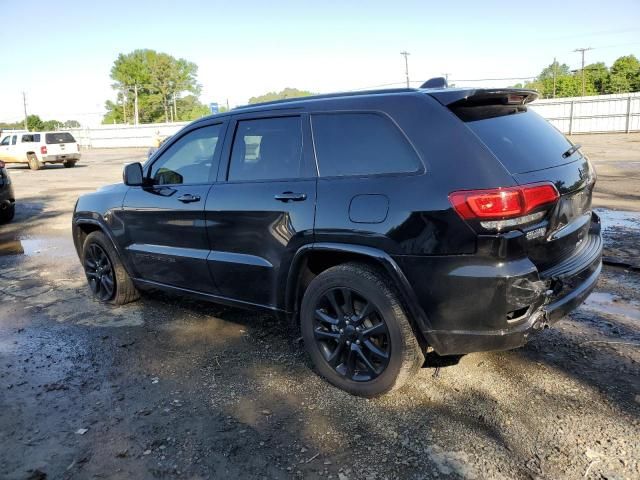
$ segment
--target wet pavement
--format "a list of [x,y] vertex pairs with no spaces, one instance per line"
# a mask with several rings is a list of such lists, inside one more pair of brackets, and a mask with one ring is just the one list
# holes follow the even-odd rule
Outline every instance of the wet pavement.
[[[605,266],[598,287],[582,307],[520,349],[508,352],[482,353],[453,358],[429,358],[419,375],[399,392],[374,400],[357,399],[326,384],[312,372],[297,336],[273,317],[155,293],[147,294],[138,302],[122,307],[108,307],[91,300],[70,236],[70,216],[77,194],[120,179],[122,164],[145,155],[141,150],[86,151],[82,169],[48,168],[38,172],[13,167],[10,171],[19,200],[15,221],[0,228],[0,479],[41,478],[349,478],[640,478],[640,274],[630,268]],[[605,186],[625,169],[624,200],[607,193],[596,195],[597,213],[602,216],[608,257],[636,261],[640,235],[640,152],[636,146],[626,159],[592,156]],[[612,139],[607,136],[600,140],[617,152]]]

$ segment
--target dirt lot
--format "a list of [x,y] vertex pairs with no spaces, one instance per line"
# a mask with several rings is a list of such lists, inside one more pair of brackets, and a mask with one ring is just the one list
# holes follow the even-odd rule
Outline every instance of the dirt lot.
[[[0,478],[296,478],[547,478],[640,478],[640,271],[606,265],[597,289],[585,305],[517,351],[475,354],[457,358],[430,358],[418,376],[402,391],[376,400],[357,399],[331,387],[312,372],[299,342],[284,326],[268,316],[156,294],[124,307],[111,308],[92,301],[70,239],[70,218],[77,195],[120,180],[122,163],[143,157],[142,150],[87,151],[76,169],[50,167],[35,173],[19,166],[10,169],[18,199],[16,221],[0,228]],[[595,203],[606,224],[607,256],[632,264],[637,263],[640,225],[640,135],[577,136],[600,172]]]

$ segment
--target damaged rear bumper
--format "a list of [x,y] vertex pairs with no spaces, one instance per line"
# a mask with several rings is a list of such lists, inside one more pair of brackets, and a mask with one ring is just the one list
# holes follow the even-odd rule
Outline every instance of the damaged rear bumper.
[[[573,255],[550,269],[539,272],[530,262],[526,262],[533,269],[528,271],[520,259],[500,263],[500,270],[493,267],[486,277],[459,276],[459,271],[450,272],[445,276],[448,280],[455,274],[453,284],[463,284],[469,305],[458,306],[454,309],[425,311],[435,327],[424,332],[430,344],[439,355],[462,354],[483,351],[514,349],[525,344],[531,334],[551,325],[582,303],[595,287],[602,268],[602,254],[603,242],[597,216],[590,232]],[[452,328],[448,328],[452,318],[458,322]],[[475,291],[482,291],[482,295],[477,295]]]

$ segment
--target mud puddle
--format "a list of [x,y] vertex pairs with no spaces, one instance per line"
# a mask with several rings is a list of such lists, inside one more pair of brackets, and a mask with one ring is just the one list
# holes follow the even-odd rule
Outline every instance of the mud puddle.
[[616,295],[606,292],[593,292],[580,308],[605,315],[616,317],[625,317],[630,320],[636,321],[640,321],[640,304],[633,302],[628,302]]
[[593,210],[600,216],[603,230],[607,231],[614,229],[628,229],[640,232],[640,212],[636,212],[599,208]]
[[29,257],[47,257],[54,258],[75,256],[76,254],[71,237],[49,237],[45,236],[41,237],[14,237],[2,235],[0,238],[0,256],[4,256],[23,255]]

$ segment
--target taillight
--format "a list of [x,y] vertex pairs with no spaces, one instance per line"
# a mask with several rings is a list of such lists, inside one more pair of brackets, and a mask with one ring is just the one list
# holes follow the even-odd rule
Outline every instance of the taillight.
[[[541,215],[527,215],[531,212],[545,205],[552,204],[558,200],[560,194],[552,183],[544,183],[519,186],[481,190],[458,191],[450,194],[449,199],[458,214],[465,220],[481,219],[481,225],[486,228],[498,228],[515,225],[541,219],[544,215],[544,211]],[[516,219],[524,221],[513,221],[508,219]]]
[[46,155],[47,153],[47,149],[46,145],[44,145],[40,147],[41,154]]

